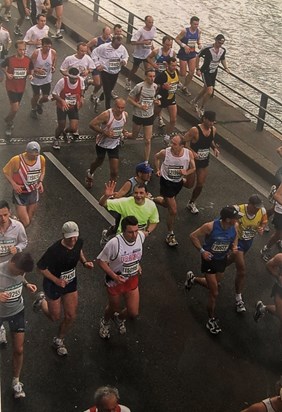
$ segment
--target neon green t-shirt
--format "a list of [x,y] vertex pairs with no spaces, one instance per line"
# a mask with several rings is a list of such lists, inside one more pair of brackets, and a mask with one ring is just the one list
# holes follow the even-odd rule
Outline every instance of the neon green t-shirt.
[[[143,230],[147,227],[148,223],[159,223],[159,214],[156,206],[154,202],[146,198],[144,205],[137,205],[133,196],[127,198],[113,199],[107,199],[107,211],[115,211],[121,215],[121,220],[128,216],[135,216],[138,221],[138,229]],[[117,233],[121,233],[121,222],[120,222]]]

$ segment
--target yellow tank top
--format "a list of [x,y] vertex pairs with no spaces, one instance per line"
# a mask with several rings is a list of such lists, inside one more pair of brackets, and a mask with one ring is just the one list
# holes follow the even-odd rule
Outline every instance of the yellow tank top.
[[167,83],[171,84],[170,85],[170,87],[167,99],[169,100],[173,98],[177,90],[177,89],[179,82],[179,77],[177,71],[175,71],[175,75],[173,79],[168,71],[166,71],[167,79]]
[[239,226],[238,231],[239,239],[245,240],[249,240],[255,237],[257,230],[262,224],[266,224],[267,222],[267,218],[266,211],[264,207],[259,209],[256,214],[251,217],[248,216],[247,211],[247,204],[242,204],[238,206],[240,211],[245,215],[241,217],[239,221]]

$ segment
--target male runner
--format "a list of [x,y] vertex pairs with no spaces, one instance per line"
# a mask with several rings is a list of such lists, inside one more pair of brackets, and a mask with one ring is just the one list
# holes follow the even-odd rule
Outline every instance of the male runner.
[[42,46],[42,39],[48,37],[49,30],[49,26],[46,25],[46,17],[45,15],[39,14],[36,18],[37,24],[33,26],[28,30],[27,31],[23,39],[27,46],[26,49],[26,56],[31,57],[34,51]]
[[84,412],[130,412],[129,408],[123,405],[119,405],[119,394],[118,389],[108,385],[99,388],[95,391],[94,398],[95,406],[91,407]]

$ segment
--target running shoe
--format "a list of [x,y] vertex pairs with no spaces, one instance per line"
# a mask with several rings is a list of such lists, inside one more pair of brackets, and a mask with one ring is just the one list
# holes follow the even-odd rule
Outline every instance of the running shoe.
[[36,298],[34,302],[33,303],[33,311],[36,313],[40,311],[41,310],[41,306],[44,299],[45,299],[45,295],[44,292],[39,292],[36,296]]
[[243,301],[241,300],[237,302],[236,303],[236,312],[239,313],[246,312],[246,308]]
[[129,91],[131,90],[131,81],[127,78],[126,77],[125,88],[128,92]]
[[72,135],[73,140],[75,141],[79,139],[79,133],[77,132],[73,132]]
[[19,382],[17,383],[13,385],[12,384],[12,388],[14,392],[14,398],[16,399],[21,398],[25,398],[26,396],[26,395],[23,389],[23,383]]
[[60,150],[60,143],[58,139],[54,139],[53,142],[52,148],[55,150]]
[[159,116],[158,119],[158,127],[161,128],[165,127],[165,124],[162,116]]
[[175,234],[169,234],[167,235],[165,240],[168,245],[168,246],[173,247],[177,246],[178,244],[178,242],[175,237]]
[[41,114],[39,115],[43,114],[43,105],[41,104],[37,104],[36,110],[38,114]]
[[100,101],[99,97],[95,96],[96,97],[93,97],[94,108],[94,112],[97,113],[98,111],[98,106]]
[[109,339],[110,337],[110,322],[106,322],[104,318],[101,318],[100,322],[99,335],[102,339]]
[[118,94],[113,90],[112,89],[111,96],[114,100],[118,98]]
[[216,335],[220,333],[222,331],[218,324],[218,319],[212,318],[210,318],[206,324],[206,328],[210,331],[211,334]]
[[187,96],[191,96],[191,92],[186,88],[188,87],[183,86],[181,89],[182,93],[186,95]]
[[266,307],[261,300],[256,303],[255,310],[253,317],[255,322],[258,322],[261,318],[265,316],[266,311]]
[[37,114],[37,110],[36,109],[32,109],[30,113],[30,117],[33,119],[38,119]]
[[7,344],[6,330],[5,329],[4,325],[2,324],[0,328],[0,344]]
[[6,127],[5,134],[8,138],[9,137],[12,135],[12,131],[14,127],[13,125],[9,124],[8,123]]
[[261,256],[264,261],[267,262],[270,260],[271,256],[268,249],[266,245],[260,250],[260,252]]
[[123,335],[126,334],[126,328],[125,324],[126,320],[125,319],[121,320],[119,317],[119,313],[115,312],[113,317],[113,321],[117,328],[119,332],[119,334]]
[[85,186],[88,190],[92,188],[94,183],[94,174],[92,174],[90,173],[90,169],[87,169],[86,173],[85,182]]
[[57,33],[51,36],[52,38],[59,39],[63,39],[63,36],[61,32],[57,32]]
[[19,26],[15,26],[14,29],[14,34],[17,36],[23,36],[23,33],[21,31]]
[[12,17],[10,9],[6,14],[6,16],[10,19]]
[[195,203],[190,201],[191,202],[188,202],[187,206],[186,206],[189,211],[193,214],[198,214],[199,212],[199,211]]
[[268,199],[270,203],[274,203],[275,202],[273,198],[274,194],[276,193],[277,189],[276,185],[272,185],[268,196]]
[[171,139],[170,135],[166,134],[165,134],[163,138],[163,143],[167,146],[169,146]]
[[57,354],[60,356],[65,356],[69,353],[68,352],[64,344],[64,340],[56,337],[54,337],[53,340],[53,346],[56,350]]
[[194,284],[195,277],[194,273],[192,271],[188,271],[186,275],[186,279],[184,285],[185,285],[185,289],[188,291],[190,291],[192,287],[195,283]]
[[270,230],[269,224],[267,223],[264,228],[264,232],[269,232]]

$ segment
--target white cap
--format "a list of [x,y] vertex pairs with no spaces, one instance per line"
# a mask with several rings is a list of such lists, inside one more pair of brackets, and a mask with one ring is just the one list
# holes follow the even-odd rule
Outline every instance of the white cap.
[[75,222],[71,221],[69,221],[65,223],[64,224],[62,227],[62,231],[64,238],[78,237],[79,235],[79,230],[78,226]]
[[32,141],[28,143],[26,147],[26,152],[31,152],[35,151],[39,153],[40,153],[40,147],[39,143],[35,141]]

